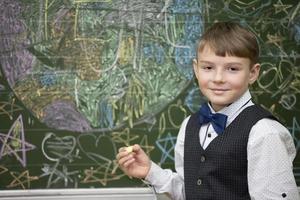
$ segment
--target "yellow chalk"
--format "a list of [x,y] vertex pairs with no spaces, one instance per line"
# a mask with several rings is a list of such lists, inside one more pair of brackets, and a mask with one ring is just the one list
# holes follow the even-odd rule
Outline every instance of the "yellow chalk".
[[127,152],[129,153],[133,152],[133,147],[132,146],[128,146],[126,149]]

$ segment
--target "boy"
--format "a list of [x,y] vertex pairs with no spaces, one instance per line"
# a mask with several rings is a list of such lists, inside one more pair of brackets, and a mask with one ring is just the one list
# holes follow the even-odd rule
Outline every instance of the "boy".
[[186,118],[183,122],[178,135],[175,150],[175,163],[176,173],[166,169],[162,169],[149,159],[139,145],[134,145],[129,153],[124,147],[120,148],[117,158],[120,167],[127,175],[144,179],[150,183],[158,193],[168,193],[172,199],[204,200],[238,200],[251,199],[260,200],[281,199],[298,200],[299,196],[292,169],[292,162],[296,154],[294,143],[289,131],[283,126],[268,112],[253,103],[248,87],[255,82],[259,75],[260,65],[258,64],[259,48],[254,34],[238,24],[227,22],[220,22],[215,24],[204,33],[198,45],[197,58],[193,60],[193,66],[200,90],[209,102],[201,106],[200,111]]

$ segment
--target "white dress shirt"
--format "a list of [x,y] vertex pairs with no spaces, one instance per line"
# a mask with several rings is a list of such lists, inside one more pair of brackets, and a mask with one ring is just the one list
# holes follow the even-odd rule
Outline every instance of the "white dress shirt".
[[[293,172],[293,166],[292,162],[296,155],[296,151],[293,139],[287,129],[277,121],[270,119],[261,119],[251,129],[247,146],[248,172],[248,184],[250,196],[252,200],[275,200],[279,199],[286,200],[300,200]],[[185,200],[184,179],[184,171],[183,167],[184,161],[184,147],[185,131],[189,116],[183,122],[179,131],[175,148],[175,165],[176,173],[168,169],[162,169],[152,161],[150,170],[145,180],[149,182],[154,187],[156,192],[161,193],[167,193],[175,200]],[[250,92],[248,90],[242,97],[227,107],[223,108],[219,113],[227,114],[228,118],[226,126],[228,126],[240,113],[244,109],[249,106],[253,105]],[[213,139],[217,137],[217,134],[209,124],[201,126],[199,133],[200,135],[200,144],[205,149]],[[205,133],[208,125],[208,132]],[[211,108],[212,112],[214,113],[213,109]]]

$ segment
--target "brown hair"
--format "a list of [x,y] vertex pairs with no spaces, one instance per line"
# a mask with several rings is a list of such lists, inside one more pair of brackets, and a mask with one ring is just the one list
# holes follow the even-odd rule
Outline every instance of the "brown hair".
[[248,58],[250,59],[252,65],[258,62],[259,52],[259,47],[255,35],[251,32],[242,26],[236,23],[232,22],[217,22],[210,27],[206,31],[202,36],[200,41],[198,45],[198,53],[202,51],[207,45],[214,51],[216,55],[221,56],[227,56],[225,55],[234,56]]

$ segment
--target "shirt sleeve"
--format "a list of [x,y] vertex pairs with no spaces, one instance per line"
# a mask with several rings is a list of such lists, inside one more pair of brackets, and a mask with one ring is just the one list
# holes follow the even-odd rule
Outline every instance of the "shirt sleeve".
[[182,192],[183,186],[183,182],[177,173],[172,172],[170,169],[163,169],[153,162],[152,162],[150,170],[145,180],[149,182],[154,188],[157,193],[166,193],[170,196],[172,200],[184,200],[184,196]]
[[175,152],[175,166],[176,172],[171,171],[173,170],[167,169],[163,169],[153,162],[151,164],[150,170],[145,179],[148,182],[154,187],[156,192],[159,193],[166,193],[170,196],[172,200],[184,200],[185,198],[184,185],[184,179],[183,162],[184,142],[185,130],[189,117],[183,121],[183,122],[180,129],[178,134],[174,152]]
[[276,200],[282,199],[293,200],[300,199],[293,171],[293,160],[296,154],[296,151],[292,136],[286,128],[277,121],[269,119],[262,119],[253,126],[250,132],[247,150],[248,156],[248,176],[249,192],[252,200],[270,200],[268,199]]

